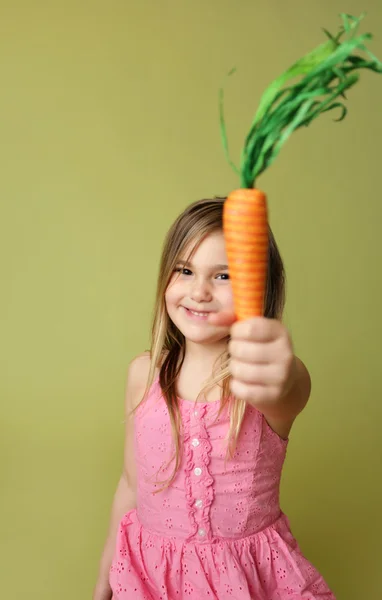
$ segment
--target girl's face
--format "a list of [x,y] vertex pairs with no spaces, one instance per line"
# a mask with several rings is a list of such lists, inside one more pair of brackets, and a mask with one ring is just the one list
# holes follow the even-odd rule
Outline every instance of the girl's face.
[[189,252],[179,258],[176,268],[165,293],[166,308],[170,318],[187,340],[197,343],[216,343],[227,337],[229,333],[229,327],[216,326],[208,323],[208,315],[213,312],[228,311],[233,312],[233,295],[228,273],[227,258],[223,233],[219,231],[207,235],[189,258],[190,262],[186,262]]

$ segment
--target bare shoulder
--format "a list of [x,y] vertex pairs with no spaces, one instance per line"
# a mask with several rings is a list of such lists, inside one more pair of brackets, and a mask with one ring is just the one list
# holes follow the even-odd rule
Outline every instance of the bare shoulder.
[[145,352],[132,359],[128,366],[126,388],[126,408],[129,410],[134,410],[139,403],[144,393],[146,386],[150,369],[151,360],[150,359],[150,352]]
[[[134,410],[141,400],[144,394],[148,380],[151,364],[151,357],[149,352],[145,352],[132,359],[128,367],[126,390],[126,407],[131,410]],[[159,370],[157,367],[155,370],[155,376]]]
[[151,363],[150,352],[145,352],[132,359],[129,364],[128,371],[128,375],[135,385],[140,380],[148,377],[149,372]]

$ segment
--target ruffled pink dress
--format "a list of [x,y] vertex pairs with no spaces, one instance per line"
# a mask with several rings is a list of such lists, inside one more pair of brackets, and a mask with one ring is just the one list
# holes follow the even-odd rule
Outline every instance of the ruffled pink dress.
[[115,554],[110,571],[110,582],[115,600],[335,600],[334,596],[319,573],[302,554],[290,530],[288,520],[279,507],[279,486],[287,445],[268,425],[261,413],[252,407],[247,408],[234,459],[226,462],[226,438],[229,420],[226,412],[218,416],[219,403],[195,403],[179,399],[183,421],[183,454],[179,472],[170,487],[158,493],[157,476],[161,482],[172,473],[173,463],[167,464],[173,453],[170,421],[158,380],[156,380],[145,403],[140,406],[135,416],[135,449],[138,475],[137,508],[127,513],[120,523]]

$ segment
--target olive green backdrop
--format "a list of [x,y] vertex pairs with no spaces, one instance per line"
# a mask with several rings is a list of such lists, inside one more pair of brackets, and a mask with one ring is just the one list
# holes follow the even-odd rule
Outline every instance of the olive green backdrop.
[[[227,118],[233,154],[236,158],[263,88],[293,61],[324,39],[321,26],[337,31],[339,11],[369,14],[362,27],[377,34],[372,50],[382,57],[382,6],[379,0],[128,0],[2,1],[0,5],[0,68],[1,336],[0,533],[1,597],[16,600],[89,600],[106,531],[111,500],[121,467],[123,438],[123,397],[128,361],[147,347],[159,253],[164,235],[173,218],[189,203],[204,196],[227,193],[239,183],[225,162],[219,138],[217,92],[226,72],[235,65],[239,71],[227,87]],[[349,117],[341,124],[333,123],[334,114],[326,115],[291,139],[270,171],[258,183],[269,195],[271,222],[282,251],[288,274],[288,304],[286,318],[298,353],[310,367],[313,383],[312,401],[293,429],[282,487],[283,506],[305,553],[320,569],[341,600],[380,599],[381,524],[381,302],[382,280],[381,199],[382,77],[365,72],[361,84],[348,93]]]

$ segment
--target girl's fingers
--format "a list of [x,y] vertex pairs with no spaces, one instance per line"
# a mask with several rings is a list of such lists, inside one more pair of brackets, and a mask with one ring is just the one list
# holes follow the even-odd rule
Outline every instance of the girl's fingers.
[[283,367],[279,365],[269,364],[257,364],[243,363],[243,362],[231,359],[229,368],[234,380],[245,384],[269,386],[278,386],[284,377]]
[[233,394],[238,398],[242,400],[246,401],[250,403],[263,402],[267,402],[272,401],[277,397],[278,391],[278,387],[259,385],[250,385],[233,379],[230,383],[230,388]]
[[272,344],[254,343],[249,341],[241,340],[239,341],[231,339],[228,345],[228,351],[232,359],[236,359],[244,362],[262,364],[267,364],[275,361],[275,349]]

